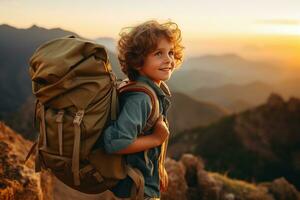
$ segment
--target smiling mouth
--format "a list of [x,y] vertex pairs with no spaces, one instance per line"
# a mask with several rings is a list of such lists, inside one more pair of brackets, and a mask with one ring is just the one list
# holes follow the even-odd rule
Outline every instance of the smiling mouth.
[[172,69],[173,68],[162,68],[158,70],[164,71],[168,71]]

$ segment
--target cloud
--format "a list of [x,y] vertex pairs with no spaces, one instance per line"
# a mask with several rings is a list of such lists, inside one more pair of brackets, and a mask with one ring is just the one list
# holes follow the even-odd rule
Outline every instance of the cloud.
[[296,26],[300,25],[300,20],[292,19],[259,19],[261,20],[256,20],[255,23],[258,24],[275,25],[287,25]]

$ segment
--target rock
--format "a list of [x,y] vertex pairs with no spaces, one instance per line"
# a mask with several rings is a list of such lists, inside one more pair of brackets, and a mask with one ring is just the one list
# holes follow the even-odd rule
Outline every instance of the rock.
[[224,200],[235,200],[235,195],[231,193],[226,194],[224,196]]
[[183,154],[180,160],[180,161],[183,165],[185,168],[185,178],[189,187],[197,187],[198,183],[197,176],[197,172],[204,169],[204,166],[203,161],[196,157],[191,154]]
[[218,200],[220,199],[223,185],[222,182],[218,181],[212,177],[209,173],[204,170],[201,170],[197,172],[198,187],[199,195],[203,200],[210,200],[215,199],[213,200]]
[[0,182],[0,195],[1,199],[8,200],[16,200],[20,199],[25,200],[42,200],[42,193],[40,187],[39,175],[34,173],[33,166],[33,161],[32,159],[28,161],[27,165],[24,165],[23,162],[31,146],[31,142],[23,138],[18,134],[14,132],[2,122],[0,122]]
[[263,186],[267,187],[270,193],[274,196],[275,200],[300,200],[300,195],[296,188],[291,184],[284,178],[279,178],[270,183],[266,183],[262,184]]
[[185,180],[185,171],[184,167],[181,163],[169,158],[167,158],[165,164],[166,168],[169,178],[169,183],[167,191],[162,193],[162,199],[165,200],[185,200],[187,199],[186,194],[188,188],[187,184]]

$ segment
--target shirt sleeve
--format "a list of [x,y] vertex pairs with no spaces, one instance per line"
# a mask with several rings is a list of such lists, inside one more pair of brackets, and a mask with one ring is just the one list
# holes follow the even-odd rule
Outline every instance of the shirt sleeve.
[[124,95],[124,96],[121,100],[122,104],[121,106],[121,110],[118,117],[116,121],[114,121],[105,129],[104,134],[104,146],[105,150],[109,153],[113,153],[120,150],[125,148],[129,145],[136,139],[138,134],[142,132],[143,128],[146,124],[149,115],[150,115],[152,106],[150,97],[146,94],[142,92],[131,92]]

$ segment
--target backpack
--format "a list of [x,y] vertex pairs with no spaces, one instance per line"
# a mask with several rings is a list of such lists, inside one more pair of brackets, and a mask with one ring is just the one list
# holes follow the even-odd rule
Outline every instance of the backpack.
[[[144,92],[150,96],[152,104],[151,113],[144,131],[154,126],[159,114],[159,103],[156,94],[151,87],[145,84],[126,80],[119,84],[112,70],[107,53],[104,46],[71,36],[50,41],[40,46],[30,59],[30,66],[29,70],[32,82],[32,92],[36,96],[35,123],[39,130],[39,135],[37,141],[30,150],[26,159],[26,161],[35,149],[36,151],[35,166],[36,172],[46,169],[50,171],[61,181],[72,188],[85,193],[100,193],[115,186],[119,180],[123,179],[128,175],[133,179],[135,188],[132,192],[132,198],[142,198],[144,185],[141,173],[127,165],[122,155],[112,154],[107,154],[101,144],[101,134],[110,121],[117,119],[118,109],[118,96],[124,92],[139,91]],[[147,152],[144,159],[147,160]],[[164,159],[165,155],[159,157]]]

